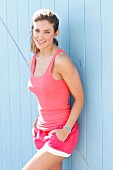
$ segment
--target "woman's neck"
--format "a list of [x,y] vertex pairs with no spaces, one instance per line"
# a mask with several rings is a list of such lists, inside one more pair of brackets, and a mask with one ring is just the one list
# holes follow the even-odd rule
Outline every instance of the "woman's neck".
[[51,46],[45,49],[40,50],[40,51],[37,56],[40,57],[47,57],[51,56],[56,48],[54,45]]

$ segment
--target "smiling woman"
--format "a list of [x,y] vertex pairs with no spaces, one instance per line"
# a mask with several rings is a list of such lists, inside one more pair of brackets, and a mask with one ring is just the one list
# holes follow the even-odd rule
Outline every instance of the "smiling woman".
[[[22,170],[62,170],[62,161],[72,153],[76,145],[78,140],[79,130],[77,120],[79,116],[83,106],[84,101],[84,97],[82,85],[78,72],[74,65],[64,50],[58,48],[58,43],[56,39],[58,35],[59,31],[58,29],[59,25],[59,20],[57,16],[52,10],[40,10],[35,12],[33,19],[32,31],[31,40],[31,51],[35,53],[31,61],[31,76],[29,80],[28,86],[31,91],[37,96],[38,100],[38,106],[39,114],[34,124],[33,133],[33,137],[36,147],[39,151],[25,166]],[[75,100],[72,108],[71,109],[68,100],[71,92]]]
[[58,31],[55,33],[54,34],[53,25],[48,22],[50,21],[42,20],[44,21],[39,21],[35,23],[34,22],[33,37],[34,43],[35,43],[38,49],[46,48],[49,44],[49,46],[53,44],[53,37],[56,38],[54,37],[58,35]]
[[[59,29],[58,31],[59,27],[59,20],[57,16],[53,11],[47,10],[40,10],[35,12],[32,19],[33,19],[32,31],[31,40],[31,51],[33,51],[35,53],[40,51],[36,45],[35,43],[36,41],[34,40],[40,41],[38,42],[42,43],[42,39],[44,35],[49,34],[48,38],[52,36],[53,36],[52,38],[53,42],[52,43],[57,46],[58,46],[58,42],[56,38],[57,34],[58,36]],[[36,36],[39,36],[39,39],[37,39],[38,37]],[[42,23],[43,21],[43,25]],[[41,35],[42,37],[40,37]]]

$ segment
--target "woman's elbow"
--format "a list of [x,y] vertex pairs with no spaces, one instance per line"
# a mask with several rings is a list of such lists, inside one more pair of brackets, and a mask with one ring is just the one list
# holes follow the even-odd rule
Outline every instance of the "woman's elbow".
[[78,95],[79,96],[75,98],[75,102],[79,101],[78,102],[80,106],[82,110],[82,108],[83,108],[85,100],[84,102],[85,98],[84,100],[84,92],[82,92],[82,93]]

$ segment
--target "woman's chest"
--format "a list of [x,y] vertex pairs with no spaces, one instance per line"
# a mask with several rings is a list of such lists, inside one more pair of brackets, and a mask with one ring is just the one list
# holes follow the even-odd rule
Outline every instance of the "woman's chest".
[[33,92],[37,97],[44,96],[52,96],[57,93],[57,94],[59,93],[59,89],[61,86],[59,81],[57,82],[53,80],[49,77],[46,76],[46,78],[37,79],[32,76],[31,77],[28,82],[28,86],[29,90]]
[[39,59],[37,56],[36,58],[34,70],[34,76],[37,78],[43,76],[49,68],[51,60],[51,57],[46,58],[42,59]]

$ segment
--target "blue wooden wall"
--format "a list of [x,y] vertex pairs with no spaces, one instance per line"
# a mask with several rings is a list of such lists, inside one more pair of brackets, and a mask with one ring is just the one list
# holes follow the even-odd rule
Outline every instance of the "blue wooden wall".
[[113,0],[61,0],[34,0],[30,1],[26,0],[0,0],[0,170],[20,170],[22,167],[36,152],[32,139],[31,128],[32,130],[33,123],[37,115],[37,98],[29,92],[27,88],[27,84],[30,72],[29,67],[30,59],[32,55],[30,52],[30,36],[31,18],[36,9],[45,8],[53,9],[57,13],[60,18],[60,30],[59,41],[60,47],[64,49],[69,55],[78,69],[83,83],[85,94],[85,104],[82,112],[79,118],[80,134],[79,142],[71,157],[65,160],[63,166],[63,170],[113,170],[113,111],[113,31]]

